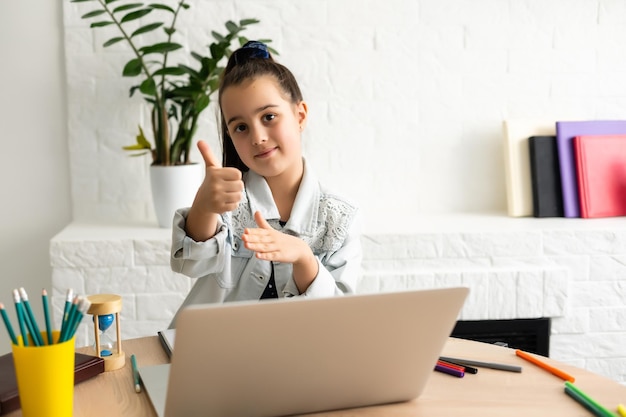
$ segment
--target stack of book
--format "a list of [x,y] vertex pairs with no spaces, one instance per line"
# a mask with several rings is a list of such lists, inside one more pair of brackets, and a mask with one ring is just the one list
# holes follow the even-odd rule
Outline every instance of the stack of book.
[[505,120],[504,125],[504,139],[506,182],[508,215],[515,217],[529,216],[544,217],[592,218],[626,216],[626,120],[554,121],[520,120]]

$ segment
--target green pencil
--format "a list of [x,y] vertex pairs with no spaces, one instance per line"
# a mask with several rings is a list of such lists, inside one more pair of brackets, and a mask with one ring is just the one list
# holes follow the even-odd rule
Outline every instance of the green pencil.
[[14,288],[13,293],[14,303],[15,305],[17,317],[21,335],[22,335],[23,346],[29,346],[28,339],[28,335],[26,331],[20,298],[18,290]]
[[4,306],[1,302],[0,305],[0,312],[2,316],[4,322],[13,344],[16,345],[18,344],[17,338],[14,332],[14,331],[7,314],[5,310]]
[[29,327],[35,344],[39,346],[43,346],[44,344],[43,340],[33,312],[31,308],[27,293],[22,286],[19,290],[22,301],[22,305],[24,306],[26,314],[25,317],[27,320],[27,324],[30,323]]
[[59,338],[59,342],[65,341],[68,333],[70,331],[71,323],[73,323],[74,317],[75,316],[79,300],[79,296],[75,296],[70,307],[66,318],[62,324]]
[[49,345],[53,344],[53,341],[51,323],[49,309],[47,293],[46,289],[42,289],[42,301],[45,320],[46,330],[47,334],[48,344]]
[[598,403],[569,381],[565,381],[565,392],[584,406],[598,417],[613,417],[616,415]]

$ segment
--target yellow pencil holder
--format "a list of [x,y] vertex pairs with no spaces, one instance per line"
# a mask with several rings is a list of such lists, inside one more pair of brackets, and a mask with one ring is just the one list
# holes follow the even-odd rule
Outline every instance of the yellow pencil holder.
[[[60,331],[53,331],[54,344],[41,346],[35,346],[31,343],[24,347],[21,335],[18,339],[18,345],[12,345],[12,350],[21,407],[23,417],[71,417],[73,413],[75,342],[74,338],[62,343],[56,343],[59,337]],[[47,334],[42,331],[42,338],[47,344]]]

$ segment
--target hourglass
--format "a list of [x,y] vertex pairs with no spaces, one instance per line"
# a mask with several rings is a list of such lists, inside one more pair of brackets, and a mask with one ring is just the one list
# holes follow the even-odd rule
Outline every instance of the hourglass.
[[[120,369],[125,365],[125,355],[121,348],[121,331],[119,314],[122,307],[122,301],[121,296],[112,294],[96,294],[87,297],[91,304],[87,313],[93,315],[95,345],[94,347],[96,355],[104,360],[105,371]],[[115,336],[112,335],[113,330],[112,325],[115,324]]]

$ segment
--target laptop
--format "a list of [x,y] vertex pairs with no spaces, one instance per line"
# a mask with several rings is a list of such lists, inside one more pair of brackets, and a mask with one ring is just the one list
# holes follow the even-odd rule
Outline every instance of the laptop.
[[170,364],[143,367],[139,369],[144,387],[160,417],[186,416],[253,417],[281,416],[350,408],[411,400],[420,396],[433,372],[437,360],[455,324],[469,290],[463,287],[312,299],[298,298],[190,306],[181,311],[177,319],[175,342]]

